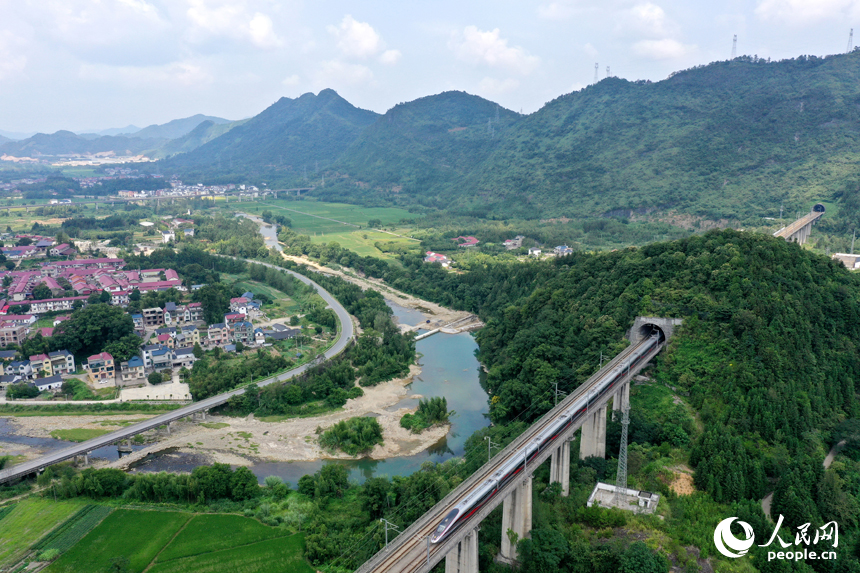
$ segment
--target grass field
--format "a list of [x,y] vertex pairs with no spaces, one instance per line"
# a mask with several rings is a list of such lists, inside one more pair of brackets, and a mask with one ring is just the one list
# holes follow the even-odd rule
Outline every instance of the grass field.
[[108,569],[113,559],[123,557],[128,558],[128,572],[133,573],[140,573],[149,565],[159,552],[190,519],[192,515],[185,513],[118,509],[112,513],[70,550],[63,554],[59,559],[45,570],[49,573],[75,573],[87,571],[103,571]]
[[296,534],[291,536],[272,539],[205,554],[163,562],[159,560],[147,573],[313,573],[314,569],[303,559],[303,534]]
[[63,440],[74,442],[83,442],[103,435],[111,432],[113,430],[87,429],[64,429],[62,430],[53,430],[50,434],[53,438]]
[[0,568],[14,563],[22,557],[30,547],[48,532],[64,521],[75,512],[86,504],[86,500],[74,500],[58,502],[45,499],[27,499],[18,503],[12,511],[3,518],[0,530]]
[[112,512],[112,508],[101,505],[90,504],[82,508],[62,524],[32,546],[34,550],[43,551],[54,549],[61,553],[67,551],[76,544]]
[[378,219],[386,226],[394,225],[405,219],[414,220],[417,216],[403,209],[393,208],[371,208],[345,204],[308,201],[298,201],[279,200],[274,201],[239,203],[231,203],[231,208],[258,214],[265,210],[284,215],[292,220],[292,228],[300,233],[313,234],[335,233],[345,231],[344,223],[361,226],[364,230],[371,219]]
[[284,537],[288,533],[284,530],[266,526],[256,520],[236,515],[199,515],[194,517],[158,557],[158,563],[233,548],[279,537]]

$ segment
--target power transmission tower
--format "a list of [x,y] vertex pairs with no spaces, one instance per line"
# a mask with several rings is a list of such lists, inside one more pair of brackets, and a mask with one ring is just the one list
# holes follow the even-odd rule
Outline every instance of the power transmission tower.
[[613,504],[616,507],[622,508],[626,507],[627,471],[627,463],[628,459],[627,452],[629,417],[629,406],[623,407],[622,426],[622,430],[617,474]]
[[853,45],[853,28],[850,29],[850,30],[846,53],[850,53],[852,51]]
[[610,70],[610,66],[607,66],[606,69],[606,78],[611,77]]
[[594,69],[595,67],[594,78],[594,82],[595,84],[598,83],[599,77],[598,79],[598,74],[599,64],[597,63],[595,63]]
[[731,59],[733,60],[736,58],[737,54],[737,34],[733,35],[733,39],[731,55]]
[[497,103],[495,111],[495,122],[498,123],[499,121],[499,106]]

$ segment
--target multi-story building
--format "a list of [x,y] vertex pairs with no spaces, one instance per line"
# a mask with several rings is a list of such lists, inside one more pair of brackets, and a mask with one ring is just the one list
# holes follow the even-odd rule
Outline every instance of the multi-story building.
[[247,304],[249,301],[249,299],[243,296],[243,297],[232,298],[230,301],[230,310],[234,313],[238,313],[247,314]]
[[241,341],[244,344],[250,344],[254,342],[254,328],[251,322],[243,321],[245,322],[239,322],[233,325],[233,342]]
[[50,361],[53,374],[71,374],[76,371],[76,367],[73,355],[67,350],[59,350],[61,351],[49,352],[48,355]]
[[208,344],[213,345],[217,345],[226,344],[231,342],[231,336],[230,327],[225,323],[218,323],[209,326],[207,333]]
[[144,323],[144,319],[142,314],[132,314],[132,318],[134,325],[135,331],[143,331],[145,328]]
[[10,324],[5,324],[0,327],[0,346],[5,347],[13,344],[17,345],[26,338],[28,330],[26,326]]
[[159,346],[159,348],[150,352],[151,360],[151,365],[154,370],[158,370],[170,368],[172,367],[173,354],[170,348],[163,346]]
[[177,369],[186,368],[190,370],[193,366],[197,359],[194,355],[192,347],[176,348],[173,353],[173,359],[172,363],[173,369]]
[[161,308],[153,307],[153,308],[142,309],[143,321],[145,327],[156,327],[164,324],[164,312]]
[[201,341],[200,335],[200,331],[198,327],[194,325],[186,325],[181,328],[181,334],[184,335],[185,339],[189,345],[199,344]]
[[8,374],[17,375],[24,379],[29,379],[33,377],[33,371],[29,360],[24,361],[16,361],[12,362],[5,367],[5,373]]
[[189,318],[188,322],[197,322],[203,320],[203,316],[202,303],[197,302],[187,304],[187,310],[189,314]]
[[114,360],[111,354],[104,352],[88,357],[86,367],[91,385],[102,385],[115,384],[115,371]]
[[138,356],[134,356],[126,362],[121,363],[121,376],[123,384],[131,384],[141,382],[146,378],[143,360]]
[[81,301],[82,305],[86,306],[88,296],[77,296],[75,297],[67,297],[46,299],[30,302],[30,312],[34,314],[40,314],[48,312],[74,310],[74,305],[76,301]]
[[52,376],[53,372],[50,359],[47,354],[40,354],[36,355],[33,355],[28,358],[32,369],[37,375],[41,373],[44,376]]

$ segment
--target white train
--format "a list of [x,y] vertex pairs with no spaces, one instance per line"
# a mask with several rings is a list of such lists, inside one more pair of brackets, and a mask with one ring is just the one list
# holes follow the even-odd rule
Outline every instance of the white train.
[[656,330],[652,335],[640,343],[634,352],[614,368],[597,384],[596,389],[573,403],[558,416],[537,436],[525,444],[516,452],[488,479],[476,487],[453,509],[444,517],[430,537],[431,543],[438,543],[469,518],[492,498],[512,479],[519,473],[541,452],[551,445],[564,430],[587,413],[589,407],[614,388],[619,381],[660,343],[662,334]]

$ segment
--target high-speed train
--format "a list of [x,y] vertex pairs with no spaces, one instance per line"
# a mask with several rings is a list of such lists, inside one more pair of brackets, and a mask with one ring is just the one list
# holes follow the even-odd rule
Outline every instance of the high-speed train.
[[444,517],[430,537],[431,543],[438,543],[481,508],[504,486],[519,473],[541,452],[551,445],[558,436],[572,424],[587,413],[587,408],[612,389],[634,367],[660,343],[662,334],[656,330],[648,338],[641,342],[634,352],[609,372],[597,385],[594,390],[573,403],[558,416],[539,434],[510,456],[508,460],[488,479],[476,487],[453,509]]

